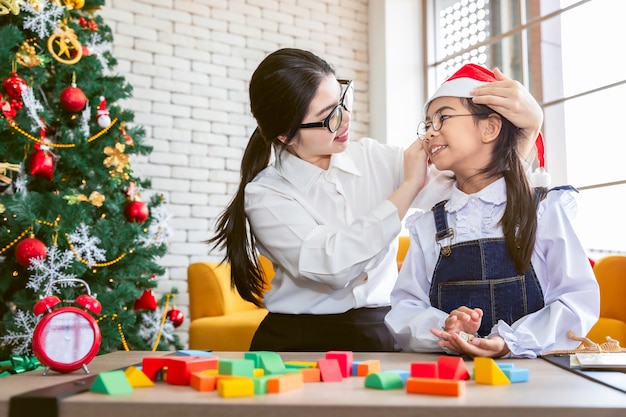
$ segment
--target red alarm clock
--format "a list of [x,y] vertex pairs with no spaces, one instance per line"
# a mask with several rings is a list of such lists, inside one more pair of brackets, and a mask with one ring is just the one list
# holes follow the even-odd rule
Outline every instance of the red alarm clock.
[[[45,367],[43,374],[46,375],[49,369],[62,373],[74,371],[82,367],[85,373],[90,373],[86,365],[97,355],[101,342],[101,334],[98,324],[90,313],[100,314],[102,308],[100,303],[91,292],[87,283],[81,279],[69,278],[53,281],[47,286],[45,295],[35,304],[33,311],[36,316],[44,314],[34,329],[32,345],[34,354]],[[87,290],[87,294],[80,295],[76,300],[66,301],[83,307],[67,306],[55,307],[60,304],[61,300],[50,293],[51,285],[69,281],[81,282]]]

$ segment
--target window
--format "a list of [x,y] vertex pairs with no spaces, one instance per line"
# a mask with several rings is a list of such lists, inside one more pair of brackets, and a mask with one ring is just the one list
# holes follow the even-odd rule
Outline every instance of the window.
[[464,63],[475,62],[491,67],[497,66],[506,74],[527,86],[544,110],[544,135],[546,143],[546,166],[552,177],[552,185],[571,184],[578,188],[578,212],[575,224],[580,237],[591,256],[601,256],[608,253],[626,253],[626,132],[622,122],[626,117],[623,109],[626,96],[626,72],[623,62],[622,42],[626,37],[626,26],[623,21],[626,10],[626,3],[619,0],[430,0],[427,4],[427,86],[429,94]]

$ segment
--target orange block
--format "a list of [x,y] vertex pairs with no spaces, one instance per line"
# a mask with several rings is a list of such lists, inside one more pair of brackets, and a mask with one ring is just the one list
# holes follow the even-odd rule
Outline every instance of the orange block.
[[273,378],[267,380],[267,393],[280,393],[302,388],[304,384],[303,373],[293,373],[291,374],[286,374]]
[[300,371],[303,377],[304,382],[320,382],[321,380],[321,372],[319,368],[301,368]]
[[371,374],[380,373],[380,360],[366,360],[357,364],[357,376],[367,376]]
[[407,393],[424,394],[451,396],[455,396],[459,397],[465,394],[465,380],[449,380],[429,378],[409,377],[406,382],[406,389]]
[[202,392],[211,391],[215,391],[217,386],[217,378],[215,374],[209,374],[205,372],[199,371],[201,372],[192,372],[190,379],[190,386],[195,389]]

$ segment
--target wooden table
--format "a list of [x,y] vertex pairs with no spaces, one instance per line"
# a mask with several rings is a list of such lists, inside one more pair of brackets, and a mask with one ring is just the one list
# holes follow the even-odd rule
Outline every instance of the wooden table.
[[[308,383],[301,389],[280,394],[270,394],[244,398],[220,398],[216,392],[199,392],[188,386],[174,386],[160,381],[150,388],[136,388],[132,394],[112,396],[87,392],[65,398],[60,403],[57,416],[66,417],[153,417],[212,416],[227,417],[240,416],[305,417],[435,416],[439,417],[477,415],[481,417],[513,417],[517,416],[584,417],[626,416],[626,394],[620,391],[579,376],[540,359],[527,360],[502,360],[514,363],[515,367],[529,369],[530,382],[495,386],[477,384],[473,381],[467,381],[466,394],[462,397],[450,397],[410,394],[402,390],[377,390],[364,388],[364,377],[348,377],[341,382],[327,383]],[[11,397],[29,391],[65,383],[76,384],[87,377],[81,370],[67,375],[51,372],[45,377],[39,370],[0,379],[0,417],[9,417],[9,402]],[[439,355],[399,353],[355,353],[354,360],[379,359],[383,370],[408,370],[411,362],[435,362]],[[120,352],[96,357],[89,367],[91,374],[140,364],[143,357],[168,354],[165,352]],[[313,361],[323,357],[324,353],[280,353],[284,361]],[[243,352],[215,352],[215,356],[225,358],[243,358]],[[473,365],[469,360],[467,364],[471,372]]]

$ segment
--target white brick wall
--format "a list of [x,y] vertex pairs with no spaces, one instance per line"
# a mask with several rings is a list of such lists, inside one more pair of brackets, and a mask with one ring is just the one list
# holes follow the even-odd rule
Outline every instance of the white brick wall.
[[173,217],[170,224],[174,233],[167,255],[159,261],[167,270],[166,276],[159,277],[158,291],[164,292],[175,286],[180,293],[173,302],[187,317],[177,332],[185,345],[188,340],[188,303],[186,267],[194,261],[221,259],[219,253],[209,253],[209,247],[203,242],[211,236],[213,222],[230,200],[239,180],[239,165],[242,152],[255,125],[249,110],[247,86],[252,73],[260,61],[270,52],[282,47],[297,47],[313,51],[336,67],[338,76],[356,80],[356,99],[352,130],[354,137],[364,136],[369,130],[368,95],[368,0],[109,0],[99,13],[114,32],[113,54],[119,61],[117,69],[133,87],[133,97],[122,104],[134,112],[136,123],[146,128],[146,143],[155,148],[150,156],[137,158],[133,163],[134,172],[152,180],[152,192],[163,194]]

